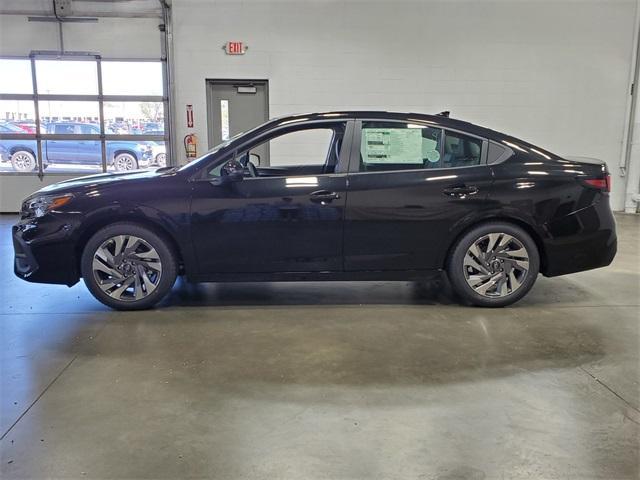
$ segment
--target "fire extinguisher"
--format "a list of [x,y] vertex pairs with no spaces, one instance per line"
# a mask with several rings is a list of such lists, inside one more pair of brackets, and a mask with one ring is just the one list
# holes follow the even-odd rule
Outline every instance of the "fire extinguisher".
[[197,138],[195,134],[189,134],[184,137],[184,145],[186,153],[186,158],[195,158],[197,155]]

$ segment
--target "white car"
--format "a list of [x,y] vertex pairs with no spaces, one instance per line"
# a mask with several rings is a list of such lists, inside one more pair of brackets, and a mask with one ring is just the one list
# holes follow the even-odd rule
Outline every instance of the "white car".
[[166,149],[164,144],[154,143],[156,142],[151,142],[152,153],[151,158],[151,163],[159,167],[164,167],[167,165],[166,158]]

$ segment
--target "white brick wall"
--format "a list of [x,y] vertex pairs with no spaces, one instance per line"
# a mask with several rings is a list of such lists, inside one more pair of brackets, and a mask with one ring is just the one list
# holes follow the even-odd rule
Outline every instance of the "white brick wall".
[[[623,179],[617,177],[622,144],[633,37],[636,0],[516,0],[406,1],[367,2],[361,1],[173,0],[177,128],[179,141],[186,133],[185,104],[194,104],[196,128],[201,148],[206,147],[205,78],[269,78],[270,116],[311,111],[341,109],[375,109],[428,112],[451,110],[453,116],[507,132],[561,154],[594,156],[607,160],[614,177],[613,205],[617,210],[623,207]],[[243,40],[250,48],[245,56],[226,56],[220,47],[228,40]]]

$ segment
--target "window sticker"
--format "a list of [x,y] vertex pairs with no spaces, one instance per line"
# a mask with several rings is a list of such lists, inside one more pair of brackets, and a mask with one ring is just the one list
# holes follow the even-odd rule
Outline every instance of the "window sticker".
[[398,164],[423,164],[422,151],[422,132],[418,129],[369,128],[364,130],[362,150],[364,163],[383,164],[387,163]]
[[437,163],[440,159],[440,153],[436,150],[430,150],[426,152],[426,159],[431,163]]

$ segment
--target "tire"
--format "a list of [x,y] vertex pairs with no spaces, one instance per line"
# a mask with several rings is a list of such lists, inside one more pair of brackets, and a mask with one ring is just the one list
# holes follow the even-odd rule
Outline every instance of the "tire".
[[502,307],[515,303],[527,294],[535,282],[539,272],[540,262],[538,249],[530,235],[518,226],[503,222],[490,222],[478,226],[463,234],[453,246],[446,270],[455,293],[465,302],[473,305],[487,307]]
[[114,161],[114,166],[115,170],[119,172],[126,171],[130,171],[138,169],[138,163],[136,158],[133,154],[124,152],[126,153],[121,153],[115,156]]
[[100,230],[91,237],[84,248],[81,259],[81,273],[87,287],[96,299],[109,307],[120,310],[140,310],[150,308],[162,299],[171,290],[177,275],[177,262],[169,243],[161,236],[149,229],[134,223],[123,222],[111,225]]
[[29,172],[34,171],[37,167],[37,162],[34,154],[27,150],[20,150],[15,152],[11,156],[11,163],[14,170],[20,172]]
[[164,153],[159,153],[155,158],[155,162],[158,167],[165,167],[167,166],[166,161],[166,154]]

